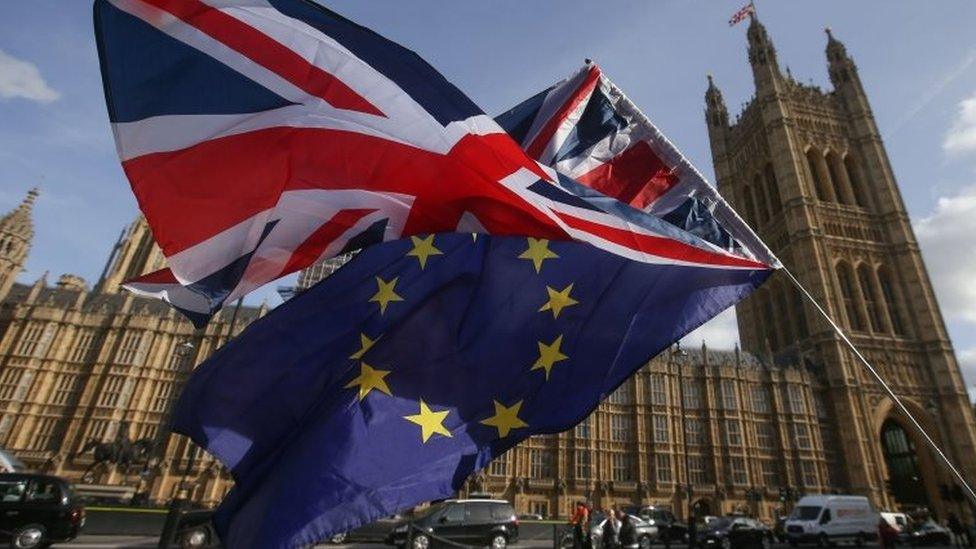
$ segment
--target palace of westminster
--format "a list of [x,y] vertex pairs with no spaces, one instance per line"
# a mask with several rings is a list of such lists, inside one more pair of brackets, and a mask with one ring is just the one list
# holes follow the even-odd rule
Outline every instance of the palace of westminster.
[[[956,506],[942,494],[953,482],[926,445],[830,327],[779,272],[757,292],[736,307],[742,350],[672,349],[654,358],[572,431],[528,439],[469,480],[464,491],[481,491],[512,500],[518,511],[566,517],[574,500],[588,498],[596,505],[636,503],[668,506],[684,517],[692,500],[707,514],[747,512],[767,519],[784,511],[780,493],[853,493],[867,495],[881,509],[926,507],[943,517]],[[764,27],[755,18],[748,28],[748,55],[757,92],[741,113],[731,120],[720,92],[709,77],[705,113],[718,187],[872,362],[967,479],[976,479],[976,421],[936,299],[877,127],[853,60],[829,31],[826,53],[833,91],[802,84],[780,70],[775,49]],[[91,286],[80,277],[65,273],[52,284],[43,276],[31,284],[15,283],[32,243],[32,206],[38,193],[31,191],[21,205],[0,219],[0,446],[40,471],[61,475],[88,491],[127,491],[157,503],[170,499],[182,485],[197,503],[215,505],[233,483],[225,470],[209,456],[163,427],[175,395],[194,366],[266,311],[265,307],[227,307],[204,330],[197,330],[164,303],[119,292],[120,281],[162,267],[164,259],[142,217],[126,229],[114,247],[99,279]],[[92,442],[141,441],[146,465],[93,465]],[[303,273],[298,286],[306,288],[336,267],[328,261]]]

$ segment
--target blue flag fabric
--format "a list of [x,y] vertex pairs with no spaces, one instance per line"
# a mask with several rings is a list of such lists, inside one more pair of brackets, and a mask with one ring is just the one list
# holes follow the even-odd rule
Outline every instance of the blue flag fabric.
[[668,345],[752,292],[772,270],[699,266],[658,265],[631,261],[584,244],[520,238],[440,234],[392,242],[366,249],[339,271],[256,322],[199,367],[189,381],[176,408],[174,426],[228,465],[237,483],[216,513],[217,528],[228,547],[293,547],[315,542],[428,500],[453,496],[468,476],[529,435],[567,430],[587,416],[607,394]]

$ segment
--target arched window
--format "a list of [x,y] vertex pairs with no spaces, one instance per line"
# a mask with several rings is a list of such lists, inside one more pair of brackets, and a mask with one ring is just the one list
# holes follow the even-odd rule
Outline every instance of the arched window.
[[856,299],[851,268],[846,262],[839,262],[836,267],[837,276],[841,291],[845,309],[848,319],[849,327],[854,330],[860,331],[864,331],[864,320],[861,314]]
[[822,178],[818,168],[819,152],[814,148],[809,148],[806,153],[808,168],[810,175],[818,200],[827,202],[830,198],[830,194],[827,190],[826,183]]
[[757,208],[759,219],[758,218],[759,224],[765,224],[769,219],[769,214],[765,190],[764,192],[762,181],[759,175],[754,176],[753,189],[756,199],[755,203]]
[[828,174],[837,202],[845,204],[851,204],[843,187],[843,182],[839,173],[838,172],[838,163],[836,155],[832,152],[828,152],[825,159]]
[[746,217],[749,223],[755,225],[757,222],[753,205],[750,187],[746,184],[742,189],[742,195],[743,213]]
[[774,214],[782,211],[782,201],[774,169],[772,163],[767,163],[764,169],[764,171],[766,186],[770,199],[772,210]]
[[864,298],[870,324],[870,329],[874,332],[880,332],[884,331],[884,325],[882,319],[880,305],[876,296],[873,283],[871,270],[865,263],[858,267],[857,272],[858,280],[862,295]]
[[920,469],[915,445],[902,426],[893,420],[889,419],[884,422],[881,432],[881,439],[883,454],[887,467],[891,490],[896,500],[900,503],[926,506],[929,504],[923,480],[923,474]]
[[878,269],[877,274],[882,294],[884,299],[890,322],[895,334],[902,335],[906,333],[899,301],[896,296],[890,275],[886,267],[883,266]]
[[853,191],[854,198],[858,206],[865,207],[869,207],[868,194],[868,189],[864,186],[864,182],[861,180],[859,171],[853,156],[849,154],[844,157],[844,166]]

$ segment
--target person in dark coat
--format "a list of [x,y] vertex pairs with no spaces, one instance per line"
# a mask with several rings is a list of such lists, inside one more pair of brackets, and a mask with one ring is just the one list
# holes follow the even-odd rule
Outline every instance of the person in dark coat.
[[620,524],[618,537],[620,549],[638,549],[639,546],[636,527],[633,520],[628,514],[618,511]]
[[618,535],[619,527],[615,512],[613,509],[607,509],[605,513],[606,515],[606,519],[603,525],[601,539],[603,549],[618,549]]

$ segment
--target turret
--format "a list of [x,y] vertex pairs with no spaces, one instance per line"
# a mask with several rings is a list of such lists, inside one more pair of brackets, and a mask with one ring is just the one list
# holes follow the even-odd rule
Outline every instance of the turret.
[[712,75],[707,75],[708,87],[705,93],[705,117],[708,130],[711,149],[715,157],[724,156],[729,129],[729,115],[721,92],[715,84]]
[[35,188],[30,190],[25,198],[19,206],[0,218],[0,301],[5,299],[11,287],[22,270],[31,246],[33,235],[32,208],[39,191]]
[[755,16],[752,16],[747,35],[749,47],[748,54],[753,73],[757,97],[761,97],[779,90],[782,85],[782,77],[778,65],[775,48],[764,27]]
[[870,117],[871,111],[858,74],[857,68],[853,60],[847,53],[845,45],[834,37],[829,27],[825,29],[828,39],[825,51],[828,62],[828,70],[831,81],[837,94],[844,104],[848,112],[855,116],[860,117],[866,115]]
[[151,231],[144,217],[140,215],[123,233],[119,238],[112,251],[94,291],[98,293],[117,293],[122,283],[129,279],[158,270],[165,266],[165,258],[160,249],[156,244]]

